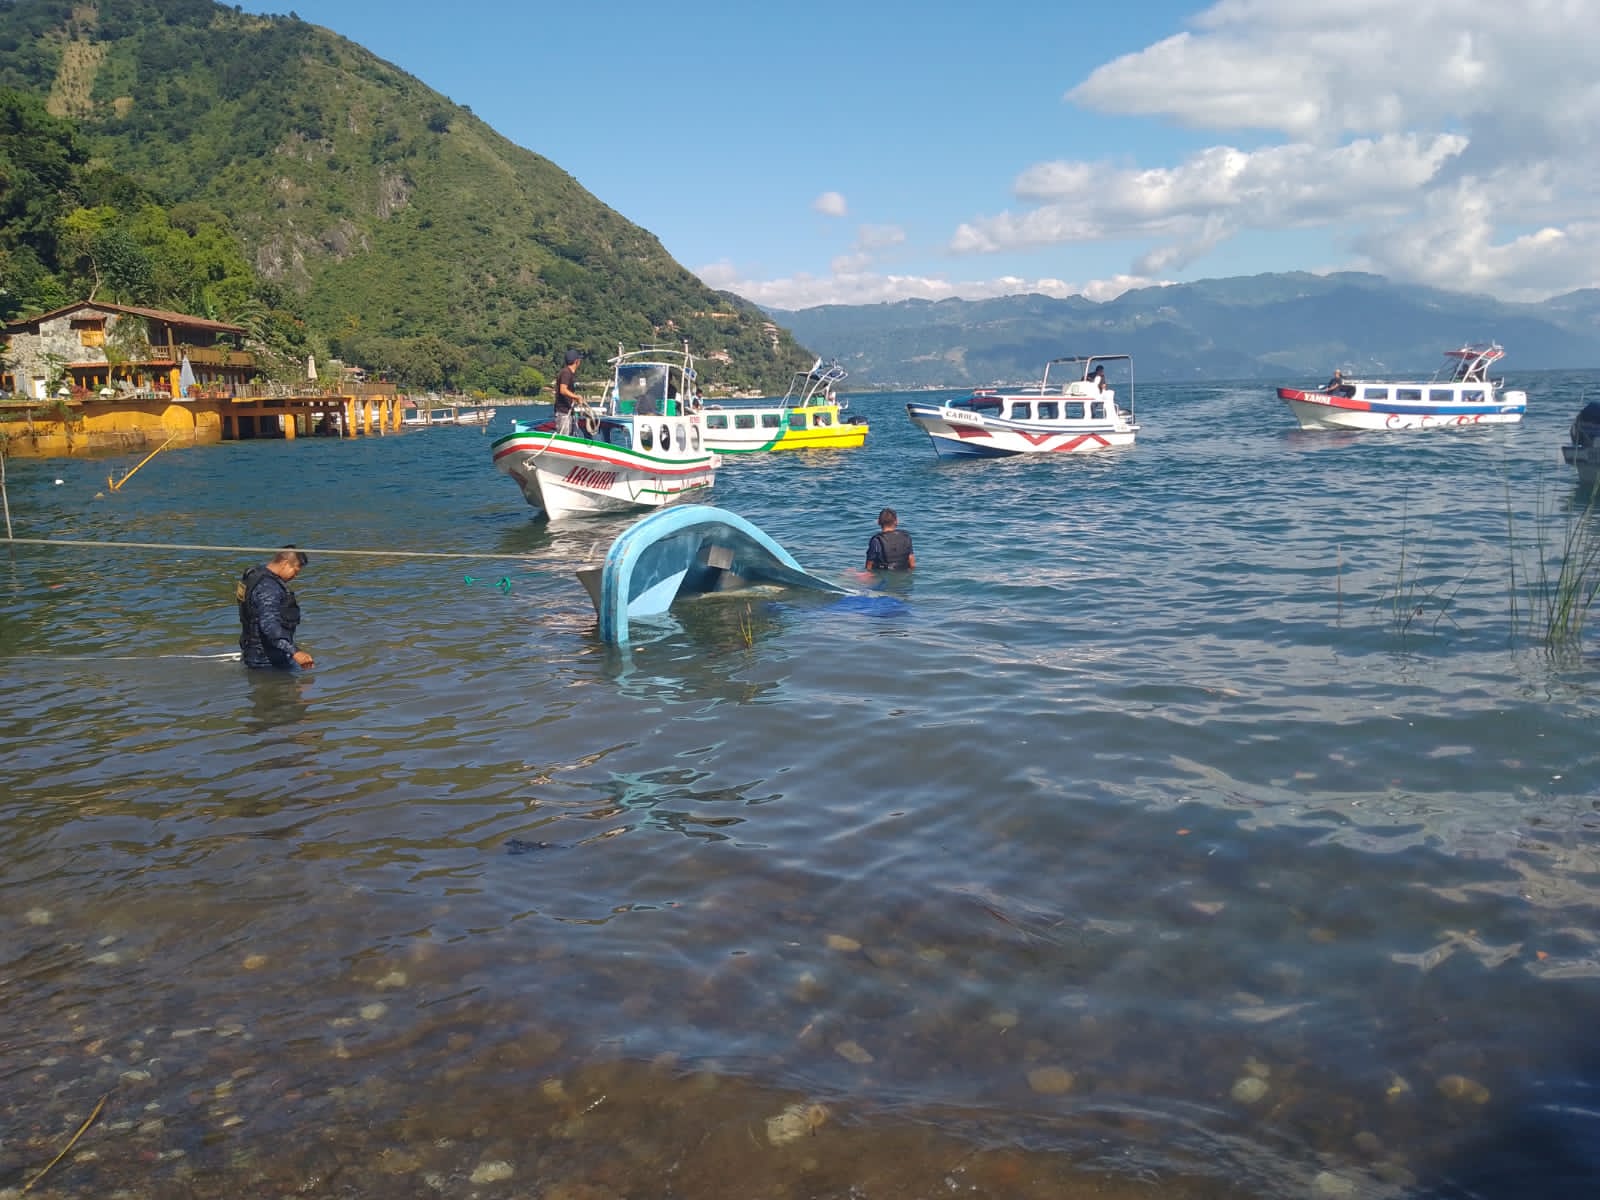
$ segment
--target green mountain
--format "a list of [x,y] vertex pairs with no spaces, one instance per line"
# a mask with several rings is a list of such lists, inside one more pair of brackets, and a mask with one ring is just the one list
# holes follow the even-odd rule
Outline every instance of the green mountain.
[[45,98],[51,114],[71,121],[92,156],[174,206],[192,205],[226,214],[250,263],[303,317],[312,348],[417,379],[427,374],[463,386],[515,392],[552,373],[562,351],[575,346],[601,362],[621,345],[691,343],[707,386],[780,390],[813,357],[748,301],[710,289],[672,260],[655,237],[603,204],[554,163],[511,143],[469,112],[360,46],[294,17],[259,17],[203,0],[0,0],[0,85]]
[[1489,297],[1397,284],[1371,274],[1343,273],[1321,276],[1297,272],[1218,279],[1134,290],[1105,303],[1031,295],[985,300],[908,301],[863,306],[828,306],[770,314],[825,357],[836,358],[850,373],[852,385],[882,387],[967,386],[1038,378],[1049,358],[1074,353],[1130,353],[1141,377],[1154,380],[1276,379],[1326,375],[1335,365],[1361,374],[1434,370],[1448,347],[1493,339],[1506,347],[1511,370],[1600,366],[1600,291],[1590,289],[1536,304],[1504,303]]

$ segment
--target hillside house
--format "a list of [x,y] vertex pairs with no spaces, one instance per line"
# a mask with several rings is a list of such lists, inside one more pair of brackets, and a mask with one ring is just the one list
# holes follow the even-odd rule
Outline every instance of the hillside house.
[[[6,378],[0,379],[0,390],[27,399],[112,397],[178,397],[182,394],[237,395],[258,374],[255,357],[240,348],[245,331],[241,326],[177,313],[88,300],[7,325]],[[182,378],[184,359],[188,360],[192,384]]]

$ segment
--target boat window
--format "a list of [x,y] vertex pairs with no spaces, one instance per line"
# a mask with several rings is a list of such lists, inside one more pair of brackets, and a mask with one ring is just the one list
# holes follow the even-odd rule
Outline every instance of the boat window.
[[761,423],[763,428],[773,429],[780,428],[782,424],[780,414],[773,412],[761,413],[762,418]]
[[1104,401],[1093,401],[1090,406],[1091,419],[1098,420],[1104,420],[1106,417],[1106,407]]
[[640,423],[637,428],[637,432],[640,446],[643,450],[648,451],[653,448],[653,434],[651,428],[646,424]]
[[1456,393],[1450,389],[1432,389],[1429,394],[1429,401],[1436,403],[1446,403],[1453,402],[1456,397]]
[[788,424],[791,429],[802,430],[806,428],[806,413],[797,410],[789,412],[788,419]]
[[832,414],[825,412],[818,412],[813,415],[813,422],[814,426],[830,426],[832,423]]
[[621,447],[628,448],[630,441],[630,434],[628,428],[622,424],[608,421],[605,425],[605,440],[610,443]]
[[672,440],[669,425],[663,424],[660,427],[660,448],[663,452],[670,451],[672,447]]
[[1040,401],[1037,406],[1037,415],[1040,420],[1054,420],[1059,419],[1059,404],[1055,401]]
[[752,429],[756,426],[753,414],[736,414],[735,419],[735,427],[739,429]]
[[1085,413],[1085,407],[1084,402],[1075,400],[1066,402],[1064,406],[1065,410],[1065,419],[1070,420],[1080,420],[1084,419]]
[[622,411],[651,412],[664,403],[668,396],[669,367],[663,363],[636,363],[618,365],[615,384],[617,400]]
[[1001,401],[998,397],[985,395],[976,395],[956,400],[947,407],[970,410],[983,415],[1000,416],[1003,410]]
[[1386,401],[1389,397],[1389,389],[1386,387],[1381,387],[1367,386],[1362,389],[1362,398],[1366,400],[1373,400]]
[[692,449],[697,452],[701,449],[701,435],[698,426],[691,425],[691,435]]
[[1486,399],[1484,391],[1475,389],[1470,390],[1463,390],[1461,393],[1461,401],[1467,403],[1484,403]]
[[1015,402],[1011,404],[1010,413],[1010,419],[1015,420],[1027,420],[1031,418],[1031,404],[1026,402]]
[[676,436],[676,443],[680,451],[684,451],[688,449],[688,442],[684,425],[680,423],[675,426]]
[[706,417],[706,425],[708,429],[726,430],[728,426],[728,420],[726,414],[711,414]]
[[1398,388],[1396,391],[1396,397],[1397,401],[1421,402],[1422,397],[1422,390],[1419,388]]

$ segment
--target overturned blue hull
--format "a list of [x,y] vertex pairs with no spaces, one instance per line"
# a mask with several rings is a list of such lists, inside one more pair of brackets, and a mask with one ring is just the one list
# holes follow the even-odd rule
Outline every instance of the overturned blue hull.
[[615,539],[602,566],[578,571],[595,604],[602,640],[616,644],[628,643],[630,619],[661,615],[680,597],[770,584],[848,596],[851,590],[805,570],[767,534],[737,514],[708,505],[678,505],[642,518]]

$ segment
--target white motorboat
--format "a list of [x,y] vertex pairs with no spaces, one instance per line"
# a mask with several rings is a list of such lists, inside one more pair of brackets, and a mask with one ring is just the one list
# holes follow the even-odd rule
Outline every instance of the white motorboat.
[[[1065,356],[1047,362],[1040,382],[1013,389],[999,388],[981,389],[947,404],[907,403],[909,419],[929,435],[936,453],[942,457],[1002,457],[1030,454],[1081,453],[1132,445],[1139,429],[1133,410],[1133,364],[1131,354]],[[1116,389],[1105,381],[1105,369],[1110,366],[1115,384],[1126,383],[1126,408],[1119,403]]]
[[552,520],[574,516],[648,509],[706,494],[713,484],[718,457],[706,444],[702,413],[690,404],[695,376],[693,361],[686,342],[681,350],[655,347],[620,353],[610,361],[614,379],[600,404],[581,404],[573,414],[569,433],[560,433],[555,417],[536,424],[514,422],[512,432],[491,443],[494,465],[517,482],[528,504]]
[[1302,429],[1382,431],[1465,427],[1521,421],[1526,411],[1526,392],[1503,390],[1503,380],[1490,379],[1488,370],[1506,354],[1502,346],[1491,344],[1466,346],[1446,352],[1444,364],[1429,381],[1390,381],[1337,378],[1318,390],[1277,387],[1277,397],[1286,404]]

